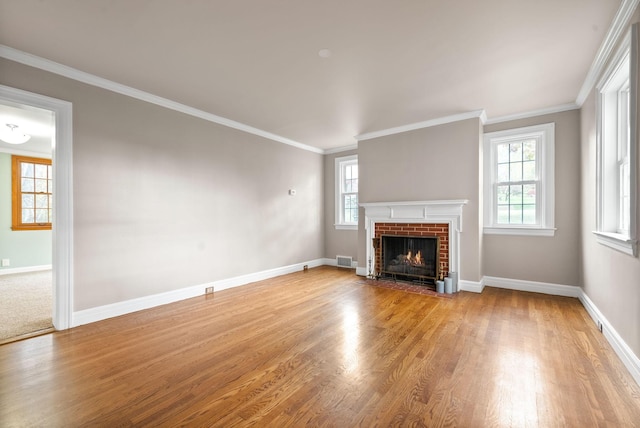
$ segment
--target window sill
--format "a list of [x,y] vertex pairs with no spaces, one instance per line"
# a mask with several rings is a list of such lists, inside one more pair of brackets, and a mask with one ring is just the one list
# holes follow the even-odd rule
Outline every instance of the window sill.
[[617,233],[613,233],[597,231],[593,231],[597,241],[601,244],[609,247],[624,253],[635,257],[637,254],[637,240],[631,239],[628,237]]
[[358,225],[340,224],[334,224],[336,230],[358,230]]
[[484,227],[483,232],[485,234],[502,235],[525,236],[536,236],[553,237],[555,234],[556,228],[518,227]]

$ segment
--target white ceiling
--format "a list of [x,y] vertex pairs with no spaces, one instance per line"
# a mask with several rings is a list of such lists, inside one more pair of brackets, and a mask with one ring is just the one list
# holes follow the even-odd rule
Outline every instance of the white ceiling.
[[15,153],[20,154],[51,157],[52,145],[55,132],[54,117],[53,112],[29,106],[23,106],[5,101],[0,107],[0,127],[4,127],[7,124],[12,124],[18,126],[18,130],[31,136],[31,137],[26,143],[18,145],[8,144],[0,139],[0,152]]
[[[186,0],[0,0],[0,44],[16,49],[308,145],[326,150],[355,144],[357,135],[482,109],[490,119],[574,103],[621,0],[401,0]],[[327,59],[318,54],[323,48],[332,51]]]

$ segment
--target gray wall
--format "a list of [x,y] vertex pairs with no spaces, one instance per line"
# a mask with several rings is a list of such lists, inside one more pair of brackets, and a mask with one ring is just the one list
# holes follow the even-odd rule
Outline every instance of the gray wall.
[[581,285],[580,278],[580,234],[579,230],[580,208],[580,161],[579,157],[580,143],[580,114],[579,109],[565,112],[484,126],[484,133],[554,122],[555,126],[555,225],[557,229],[554,237],[485,235],[483,244],[484,274],[488,276],[577,286]]
[[[0,58],[1,84],[73,102],[74,241],[75,311],[81,310],[324,257],[323,156],[288,146],[9,61]],[[290,188],[298,190],[295,198],[287,195]]]
[[11,230],[12,222],[12,205],[11,158],[11,154],[5,153],[0,153],[0,259],[10,259],[10,267],[0,267],[0,270],[37,266],[52,265],[52,230],[15,231]]
[[[581,109],[581,205],[582,217],[581,238],[582,274],[584,291],[612,325],[636,356],[640,356],[640,258],[624,254],[597,242],[593,233],[596,227],[596,98],[593,91]],[[636,216],[636,225],[640,225],[640,216]],[[637,189],[640,189],[640,175]],[[640,152],[637,165],[640,165]],[[639,208],[636,214],[640,214]]]
[[[469,119],[463,121],[362,141],[358,148],[360,180],[359,197],[362,203],[373,202],[418,201],[453,199],[469,199],[468,203],[463,209],[463,233],[461,234],[460,251],[461,262],[460,279],[479,282],[482,276],[481,249],[482,241],[480,223],[482,217],[480,213],[481,206],[480,153],[481,128],[479,119]],[[364,238],[360,232],[359,243],[359,260],[364,260],[366,252]]]
[[[335,259],[336,255],[351,256],[354,261],[358,260],[358,230],[337,230],[334,225],[335,223],[335,159],[341,157],[357,154],[357,150],[350,150],[334,154],[324,155],[324,179],[325,201],[325,209],[324,213],[325,221],[325,248],[324,253],[326,258]],[[362,263],[358,266],[364,266]]]

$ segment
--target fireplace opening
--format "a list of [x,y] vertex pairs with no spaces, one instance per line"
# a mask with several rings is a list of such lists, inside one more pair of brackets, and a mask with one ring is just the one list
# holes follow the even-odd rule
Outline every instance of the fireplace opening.
[[380,272],[381,277],[397,279],[407,281],[418,281],[424,283],[434,284],[439,275],[439,237],[433,236],[423,237],[415,236],[381,235],[381,247],[382,251],[381,258],[382,264]]

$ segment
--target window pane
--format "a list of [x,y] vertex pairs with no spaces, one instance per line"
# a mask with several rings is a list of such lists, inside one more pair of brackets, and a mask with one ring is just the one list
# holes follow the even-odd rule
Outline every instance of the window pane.
[[358,165],[356,164],[354,165],[352,165],[352,178],[358,178]]
[[508,224],[509,222],[509,206],[507,205],[499,205],[497,208],[497,223],[500,224]]
[[509,186],[497,186],[497,203],[500,204],[508,204],[509,202]]
[[535,208],[536,198],[536,185],[534,184],[531,184],[527,185],[523,185],[523,194],[522,198],[523,204],[533,205]]
[[523,162],[523,165],[522,180],[529,181],[535,180],[536,178],[536,166],[535,161],[525,161],[527,162]]
[[47,223],[49,222],[48,217],[48,209],[36,209],[36,223]]
[[514,182],[521,181],[522,179],[522,162],[515,162],[510,164],[510,180],[508,181]]
[[53,178],[52,169],[52,165],[48,165],[48,171],[47,169],[48,178],[51,179]]
[[510,208],[509,213],[510,217],[509,222],[511,224],[522,224],[522,206],[520,205],[511,205]]
[[352,199],[351,195],[345,195],[344,198],[344,205],[345,209],[349,209],[352,208]]
[[34,179],[24,178],[21,181],[21,191],[24,192],[33,192],[35,188],[34,185]]
[[499,164],[498,167],[498,182],[505,182],[509,181],[509,164],[507,163],[505,164]]
[[47,193],[47,180],[45,179],[36,179],[35,182],[35,192],[38,193]]
[[521,205],[522,203],[522,185],[511,185],[510,188],[510,205]]
[[49,179],[48,182],[48,188],[47,192],[49,193],[53,193],[53,180]]
[[36,208],[48,208],[48,199],[49,199],[48,195],[37,195],[36,198]]
[[344,219],[344,223],[357,223],[358,219],[358,208],[357,195],[343,195]]
[[511,144],[510,145],[510,154],[509,161],[512,162],[517,162],[522,161],[522,144],[520,143],[513,143]]
[[23,194],[22,197],[22,208],[33,208],[34,206],[34,195],[32,194],[26,194],[28,195]]
[[346,216],[345,222],[350,223],[357,223],[358,219],[358,213],[357,209],[351,209],[345,212]]
[[34,223],[34,211],[31,209],[23,209],[22,212],[22,223]]
[[35,177],[38,178],[44,178],[44,179],[48,178],[47,175],[47,165],[39,164],[35,164]]
[[507,163],[509,160],[509,144],[501,144],[497,146],[497,153],[498,163]]
[[618,232],[626,234],[629,232],[630,226],[630,166],[628,162],[626,162],[621,165],[619,172],[619,185],[620,189],[619,202],[620,210]]
[[352,168],[350,165],[346,165],[348,166],[345,166],[344,175],[345,180],[350,180],[352,177]]
[[347,193],[354,193],[358,191],[358,180],[357,178],[355,179],[349,179],[345,181],[344,186],[344,192]]
[[529,140],[531,141],[524,142],[523,145],[523,160],[526,161],[534,161],[536,158],[536,141],[534,140]]
[[535,205],[523,205],[523,224],[536,224]]
[[21,165],[21,176],[24,177],[34,177],[34,165],[35,164],[22,162]]
[[622,188],[622,196],[626,196],[630,195],[630,166],[628,162],[625,162],[622,166],[622,176],[621,178],[622,182],[620,187]]

